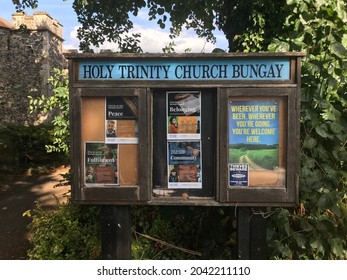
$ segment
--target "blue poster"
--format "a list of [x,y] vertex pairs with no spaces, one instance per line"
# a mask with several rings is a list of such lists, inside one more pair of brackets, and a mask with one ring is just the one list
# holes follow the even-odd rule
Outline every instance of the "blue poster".
[[253,100],[255,99],[236,99],[230,98],[228,103],[229,119],[229,163],[244,163],[249,165],[250,170],[259,169],[265,169],[272,170],[278,168],[279,162],[279,112],[280,110],[279,101],[275,99]]
[[235,186],[248,187],[249,183],[249,175],[248,177],[249,168],[248,164],[240,164],[232,163],[234,164],[229,164],[229,186]]

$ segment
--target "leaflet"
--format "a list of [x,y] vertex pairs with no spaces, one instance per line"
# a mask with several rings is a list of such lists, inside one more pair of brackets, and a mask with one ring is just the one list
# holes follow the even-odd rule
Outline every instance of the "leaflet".
[[138,138],[137,119],[138,115],[137,104],[137,97],[126,97],[124,96],[120,97],[107,97],[106,100],[105,133],[105,143],[132,144],[138,144]]
[[187,142],[183,141],[170,141],[167,143],[168,149],[167,147],[168,155],[167,154],[168,161],[168,188],[186,188],[193,189],[202,188],[201,167],[201,141],[192,140]]
[[201,96],[200,92],[196,91],[189,92],[167,92],[167,139],[201,139],[201,117],[200,113],[201,109]]
[[102,142],[85,142],[85,164],[84,168],[85,172],[85,184],[102,184],[119,185],[118,171],[119,172],[118,168],[119,164],[118,163],[119,159],[118,155],[119,149],[118,144],[106,144]]

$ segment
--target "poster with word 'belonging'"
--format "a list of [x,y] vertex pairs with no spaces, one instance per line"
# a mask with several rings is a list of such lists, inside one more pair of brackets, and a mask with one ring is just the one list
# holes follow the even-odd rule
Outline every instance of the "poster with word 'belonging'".
[[200,139],[201,121],[201,99],[200,92],[167,92],[167,139]]

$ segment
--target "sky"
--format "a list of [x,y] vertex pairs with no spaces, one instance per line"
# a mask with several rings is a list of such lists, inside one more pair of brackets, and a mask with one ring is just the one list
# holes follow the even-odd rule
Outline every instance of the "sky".
[[[36,11],[45,11],[53,18],[63,25],[63,29],[64,49],[78,49],[79,43],[77,36],[77,29],[79,25],[77,19],[76,15],[72,7],[73,0],[69,0],[65,1],[61,0],[39,0],[39,6],[36,10],[29,9],[25,10],[28,15],[32,15]],[[172,41],[169,37],[168,29],[163,30],[158,27],[155,21],[149,21],[146,12],[141,10],[139,14],[134,20],[134,28],[130,33],[141,33],[141,46],[144,52],[154,53],[159,52]],[[227,42],[223,34],[219,32],[215,33],[217,40],[216,45],[205,42],[205,40],[197,37],[193,31],[189,31],[183,30],[181,36],[174,40],[176,45],[174,48],[176,53],[181,53],[190,48],[192,53],[198,53],[203,52],[208,53],[217,47],[227,51]],[[12,14],[16,12],[13,3],[12,5],[12,0],[0,0],[0,17],[10,22],[12,21]],[[104,49],[110,49],[114,51],[117,51],[116,45],[107,42],[103,46],[95,50]]]

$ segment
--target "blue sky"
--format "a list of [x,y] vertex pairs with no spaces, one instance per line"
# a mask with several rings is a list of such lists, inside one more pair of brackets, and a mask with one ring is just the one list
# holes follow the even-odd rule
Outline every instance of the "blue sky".
[[[29,9],[25,12],[29,15],[36,11],[45,11],[52,17],[59,21],[63,26],[64,48],[69,49],[78,49],[79,42],[76,38],[76,32],[78,25],[77,19],[72,6],[73,0],[69,0],[65,1],[61,0],[39,0],[39,7],[35,10]],[[149,21],[145,11],[141,11],[134,21],[134,30],[130,31],[134,34],[138,32],[142,34],[142,48],[144,52],[162,52],[162,48],[168,45],[170,42],[169,34],[167,30],[162,30],[156,25],[155,21]],[[210,52],[216,47],[226,50],[227,48],[227,43],[223,34],[216,32],[217,44],[206,43],[203,39],[198,38],[193,31],[188,31],[184,30],[179,38],[175,39],[175,51],[179,53],[188,48],[192,48],[192,52]],[[13,20],[11,16],[15,11],[13,3],[12,5],[12,0],[0,0],[1,4],[0,13],[0,17],[10,22]],[[116,51],[115,45],[106,42],[105,45],[100,48],[103,49],[111,49]]]

